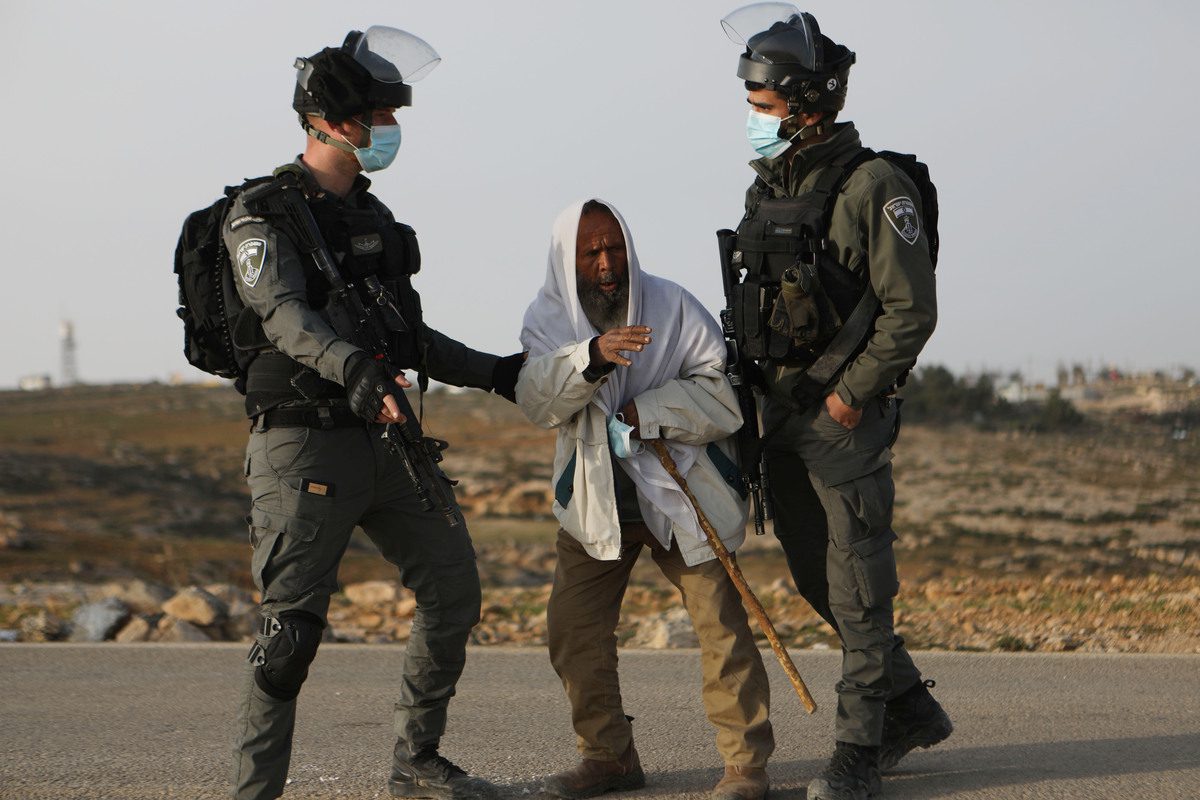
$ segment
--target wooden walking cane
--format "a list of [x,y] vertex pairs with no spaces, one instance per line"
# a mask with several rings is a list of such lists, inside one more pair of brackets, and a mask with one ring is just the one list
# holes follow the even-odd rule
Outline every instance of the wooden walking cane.
[[813,714],[817,707],[789,654],[780,641],[774,626],[760,602],[753,592],[736,562],[721,540],[692,493],[685,479],[680,473],[665,443],[660,439],[646,441],[653,449],[662,465],[680,487],[694,507],[700,524],[710,545],[735,585],[745,604],[752,612],[766,636],[778,660],[808,713]]

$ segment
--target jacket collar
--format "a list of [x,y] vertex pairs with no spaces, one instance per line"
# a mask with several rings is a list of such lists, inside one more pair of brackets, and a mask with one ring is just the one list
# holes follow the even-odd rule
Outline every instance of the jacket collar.
[[[298,155],[293,162],[301,168],[301,179],[306,197],[316,198],[327,194],[319,184],[309,168],[303,160],[302,155]],[[371,184],[370,180],[360,172],[356,177],[349,192],[341,201],[352,206],[357,204],[358,195],[367,191]]]
[[853,122],[835,123],[831,137],[818,143],[799,148],[794,153],[788,152],[772,158],[761,158],[750,162],[751,167],[775,192],[792,196],[798,195],[805,179],[816,170],[848,151],[862,147],[861,140]]

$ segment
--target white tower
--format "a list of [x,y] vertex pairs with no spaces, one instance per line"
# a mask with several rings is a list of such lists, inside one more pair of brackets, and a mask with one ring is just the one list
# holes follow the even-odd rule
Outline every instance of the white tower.
[[76,345],[75,341],[73,323],[68,320],[63,320],[60,324],[61,358],[60,369],[63,386],[72,386],[78,382],[76,363]]

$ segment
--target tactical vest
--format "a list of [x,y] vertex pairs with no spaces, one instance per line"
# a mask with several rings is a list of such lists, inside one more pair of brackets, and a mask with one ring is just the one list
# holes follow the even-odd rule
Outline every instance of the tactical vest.
[[790,366],[806,366],[815,361],[834,338],[867,289],[868,275],[856,276],[838,261],[826,236],[835,201],[845,181],[857,166],[875,154],[864,148],[844,155],[822,169],[812,190],[797,197],[774,198],[761,178],[755,184],[757,199],[738,226],[734,264],[745,271],[745,278],[735,289],[734,322],[740,354],[756,360],[769,360]]
[[834,206],[844,184],[860,165],[874,158],[883,158],[910,177],[920,195],[931,259],[936,266],[938,245],[936,189],[930,180],[927,167],[911,155],[863,148],[846,152],[822,168],[811,190],[797,197],[772,198],[770,188],[760,177],[755,184],[756,199],[738,227],[734,265],[746,271],[743,282],[734,287],[734,328],[740,355],[756,360],[769,359],[784,366],[820,368],[813,391],[821,390],[839,369],[864,348],[880,310],[873,296],[868,271],[856,275],[838,261],[835,246],[827,237]]
[[[422,315],[419,295],[412,286],[411,277],[420,270],[420,251],[414,230],[407,225],[389,221],[383,208],[373,196],[367,196],[361,208],[348,208],[340,199],[328,195],[309,200],[309,206],[326,245],[346,283],[361,287],[361,278],[375,275],[393,297],[408,327],[407,331],[394,333],[391,351],[395,368],[417,371],[424,384],[424,347],[421,339]],[[345,387],[321,377],[316,371],[299,363],[272,347],[263,334],[260,320],[247,308],[239,319],[234,338],[240,348],[262,350],[248,368],[246,407],[251,416],[286,402],[300,401],[321,404],[345,398]],[[326,305],[330,285],[311,259],[304,258],[307,300],[310,307],[318,311]],[[286,225],[272,219],[287,236]],[[364,295],[364,302],[372,301]]]

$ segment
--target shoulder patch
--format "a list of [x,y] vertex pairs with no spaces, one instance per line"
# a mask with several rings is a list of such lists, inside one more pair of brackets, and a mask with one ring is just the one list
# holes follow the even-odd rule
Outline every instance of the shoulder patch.
[[896,232],[910,245],[914,245],[920,235],[919,218],[914,203],[909,197],[901,196],[889,200],[884,206],[884,216]]
[[266,260],[267,242],[261,238],[252,238],[244,241],[237,248],[235,259],[240,277],[247,286],[254,287],[261,274],[262,268]]

